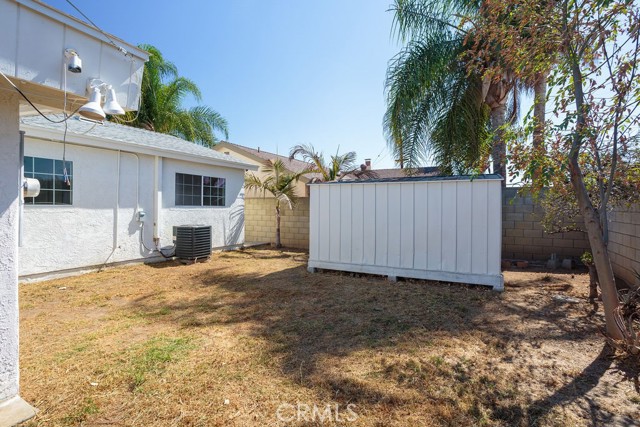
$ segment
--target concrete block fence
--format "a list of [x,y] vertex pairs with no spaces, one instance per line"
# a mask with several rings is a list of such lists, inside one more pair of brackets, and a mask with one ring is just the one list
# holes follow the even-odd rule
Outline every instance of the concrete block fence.
[[622,279],[629,285],[640,285],[640,280],[636,277],[635,272],[640,273],[640,206],[634,206],[632,207],[622,207],[615,210],[610,214],[609,237],[609,252],[616,276]]
[[[545,233],[540,223],[543,211],[540,205],[534,203],[531,197],[518,196],[516,187],[503,190],[502,231],[502,258],[545,261],[554,253],[561,259],[569,257],[577,259],[590,248],[586,234],[582,232],[572,232],[552,234]],[[610,236],[609,251],[616,276],[631,285],[640,283],[635,276],[634,270],[640,272],[640,205],[629,208],[615,209],[610,216]],[[275,234],[274,198],[246,198],[245,203],[245,238],[247,242],[273,242]],[[282,209],[281,234],[283,245],[290,247],[309,250],[309,198],[301,198],[293,212],[287,208]]]
[[503,190],[502,257],[509,259],[536,260],[541,261],[548,260],[554,252],[559,259],[568,258],[579,258],[584,252],[589,250],[589,244],[586,234],[582,232],[570,232],[549,234],[545,233],[540,222],[544,212],[541,206],[535,203],[531,197],[517,195],[518,188],[508,188]]
[[[275,215],[275,202],[274,198],[249,198],[245,199],[245,242],[258,242],[273,243],[275,240],[276,220]],[[308,250],[309,246],[309,198],[299,198],[295,208],[292,210],[285,206],[281,207],[281,238],[283,246]]]

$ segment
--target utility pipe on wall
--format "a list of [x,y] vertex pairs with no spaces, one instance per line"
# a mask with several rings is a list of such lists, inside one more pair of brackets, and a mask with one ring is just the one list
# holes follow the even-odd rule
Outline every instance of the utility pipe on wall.
[[108,259],[110,259],[118,248],[118,234],[119,212],[119,194],[120,180],[121,158],[121,151],[117,149],[117,168],[116,191],[116,195],[115,199],[116,205],[114,212],[114,217],[113,242],[112,253]]
[[24,192],[22,187],[24,180],[24,139],[25,131],[19,131],[19,149],[20,163],[19,182],[21,186],[20,190],[19,203],[19,216],[18,220],[19,224],[18,243],[19,248],[23,246],[24,215]]
[[154,161],[154,199],[153,222],[153,241],[157,248],[160,247],[160,235],[159,230],[160,212],[162,201],[162,194],[160,189],[161,183],[161,176],[162,172],[161,168],[162,164],[162,157],[158,156],[155,156]]

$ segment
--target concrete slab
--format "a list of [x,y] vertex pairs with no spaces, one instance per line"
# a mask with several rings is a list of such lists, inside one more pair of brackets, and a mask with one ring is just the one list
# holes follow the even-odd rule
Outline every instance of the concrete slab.
[[37,410],[30,405],[19,396],[14,396],[14,397],[5,401],[0,403],[0,427],[11,427],[28,420],[36,415]]

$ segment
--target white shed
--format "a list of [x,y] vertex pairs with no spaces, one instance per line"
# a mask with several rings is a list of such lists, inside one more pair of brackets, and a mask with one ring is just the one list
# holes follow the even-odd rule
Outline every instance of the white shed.
[[323,183],[311,184],[310,217],[310,243],[309,270],[313,272],[317,268],[384,275],[393,279],[401,277],[485,285],[492,286],[494,290],[503,290],[503,277],[501,273],[501,177],[496,174],[479,176],[429,177]]

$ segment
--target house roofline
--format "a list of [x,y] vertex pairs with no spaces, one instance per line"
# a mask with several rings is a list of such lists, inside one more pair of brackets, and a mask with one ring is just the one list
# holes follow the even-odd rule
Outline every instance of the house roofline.
[[[226,161],[222,159],[211,158],[167,149],[137,145],[130,143],[87,134],[79,135],[72,133],[67,133],[66,141],[75,145],[101,149],[117,150],[167,158],[235,169],[252,170],[258,171],[258,167],[252,164],[239,161]],[[20,128],[26,131],[25,137],[44,140],[58,142],[62,140],[62,131],[35,126],[21,123]]]
[[[262,165],[267,165],[267,160],[257,156],[252,153],[248,151],[243,149],[242,146],[225,141],[221,141],[214,147],[228,147],[229,149],[241,151],[243,155],[254,160]],[[310,182],[311,178],[303,175],[299,180],[305,183]],[[275,156],[279,156],[277,154],[265,151],[265,153],[272,154]],[[285,169],[291,173],[295,173],[289,169],[285,167]]]

